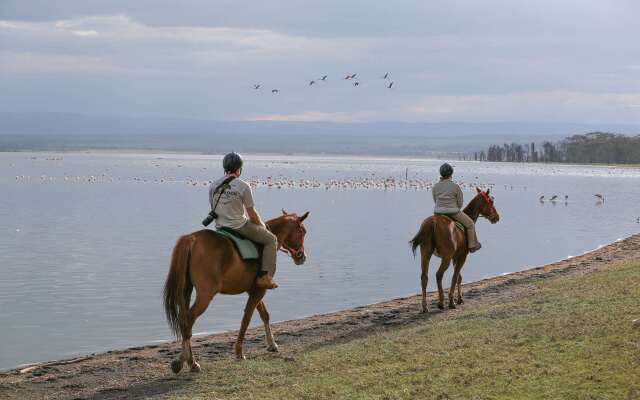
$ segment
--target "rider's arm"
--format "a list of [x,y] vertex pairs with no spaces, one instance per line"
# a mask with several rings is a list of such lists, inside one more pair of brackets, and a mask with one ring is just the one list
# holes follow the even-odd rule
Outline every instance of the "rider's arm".
[[246,209],[250,222],[251,222],[257,225],[263,225],[264,227],[264,223],[262,221],[260,216],[257,211],[254,207],[247,207]]
[[463,193],[460,187],[461,186],[457,186],[457,194],[456,199],[458,208],[462,210],[463,206]]
[[247,185],[245,190],[242,193],[242,199],[249,219],[251,223],[264,226],[264,224],[260,216],[254,206],[254,201],[251,188]]

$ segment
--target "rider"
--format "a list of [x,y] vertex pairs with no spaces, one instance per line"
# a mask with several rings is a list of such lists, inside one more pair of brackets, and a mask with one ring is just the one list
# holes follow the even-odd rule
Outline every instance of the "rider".
[[440,181],[433,186],[432,192],[435,205],[434,214],[443,214],[463,224],[466,228],[469,251],[472,253],[480,249],[481,245],[477,240],[474,221],[468,215],[461,211],[463,204],[463,193],[459,185],[452,181],[453,167],[445,162],[440,168]]
[[[267,229],[254,206],[254,201],[250,185],[240,179],[243,163],[242,157],[237,153],[233,152],[226,155],[223,159],[223,165],[225,176],[214,182],[211,186],[209,196],[212,209],[218,200],[216,210],[217,215],[216,222],[216,228],[227,228],[237,232],[244,237],[263,246],[261,265],[256,282],[257,287],[269,289],[274,289],[278,286],[271,280],[276,271],[277,237]],[[236,177],[228,183],[229,187],[223,191],[214,192],[216,188],[231,176]],[[220,200],[216,199],[221,196]]]

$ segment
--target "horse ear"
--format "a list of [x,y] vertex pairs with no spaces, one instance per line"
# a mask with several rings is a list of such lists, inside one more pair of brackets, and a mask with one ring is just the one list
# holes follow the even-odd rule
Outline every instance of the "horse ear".
[[487,188],[486,194],[489,195],[490,193],[490,189],[491,191],[490,187],[488,190]]
[[482,191],[480,188],[476,187],[477,193],[481,193]]
[[284,216],[287,216],[289,214],[283,209],[282,208],[282,212]]
[[299,217],[299,221],[301,222],[305,220],[309,215],[309,212],[306,212],[306,213]]

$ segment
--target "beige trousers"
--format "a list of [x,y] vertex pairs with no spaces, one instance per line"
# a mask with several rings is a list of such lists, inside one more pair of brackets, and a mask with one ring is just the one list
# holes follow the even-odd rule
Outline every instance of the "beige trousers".
[[267,272],[269,275],[274,276],[276,269],[277,245],[277,237],[263,226],[254,224],[249,220],[245,225],[238,229],[236,231],[246,238],[264,246],[263,247],[261,270]]
[[472,248],[476,247],[478,243],[476,234],[474,221],[467,215],[461,211],[455,214],[449,214],[450,217],[457,221],[461,223],[465,226],[467,233],[468,247]]

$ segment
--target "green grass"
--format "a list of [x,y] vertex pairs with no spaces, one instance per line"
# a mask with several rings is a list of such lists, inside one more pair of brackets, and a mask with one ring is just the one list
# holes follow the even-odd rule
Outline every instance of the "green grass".
[[640,329],[632,327],[631,319],[640,318],[640,263],[614,265],[600,272],[536,282],[535,290],[524,292],[517,300],[502,304],[475,304],[453,313],[442,314],[416,325],[388,330],[346,343],[327,346],[311,351],[292,354],[293,358],[260,357],[240,363],[229,359],[203,364],[203,373],[188,383],[181,394],[169,396],[177,399],[478,399],[640,399]]

